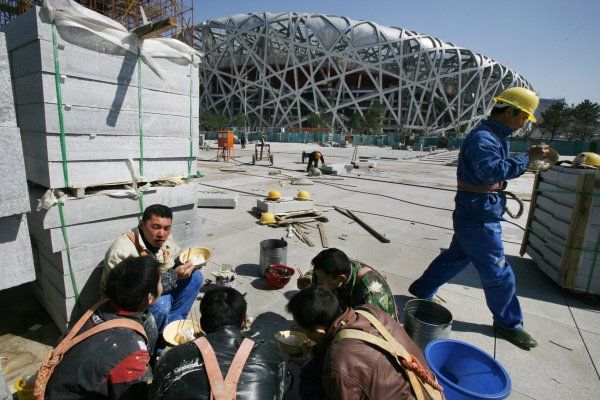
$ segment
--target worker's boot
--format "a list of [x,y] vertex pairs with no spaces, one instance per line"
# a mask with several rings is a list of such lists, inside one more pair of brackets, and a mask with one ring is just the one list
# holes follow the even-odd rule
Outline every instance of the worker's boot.
[[495,330],[504,338],[522,349],[529,350],[537,346],[537,342],[530,334],[523,330],[517,331],[508,329],[500,326],[494,323]]

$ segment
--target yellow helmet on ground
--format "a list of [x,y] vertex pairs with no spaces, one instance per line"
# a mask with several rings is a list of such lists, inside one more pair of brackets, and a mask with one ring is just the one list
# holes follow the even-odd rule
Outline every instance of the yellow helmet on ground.
[[592,152],[584,152],[579,154],[574,158],[573,163],[575,165],[583,165],[581,164],[588,166],[600,167],[600,155],[597,154]]
[[521,87],[513,87],[505,90],[492,100],[495,102],[501,102],[514,107],[528,114],[528,119],[533,122],[538,122],[534,115],[539,103],[539,99],[538,95],[529,89]]
[[310,196],[308,192],[306,191],[299,191],[297,195],[296,194],[296,199],[301,200],[310,200]]
[[281,199],[281,195],[279,191],[275,190],[270,190],[267,196],[268,201],[269,200],[277,200]]
[[269,212],[263,212],[261,215],[260,219],[260,223],[263,224],[271,224],[276,222],[274,214]]

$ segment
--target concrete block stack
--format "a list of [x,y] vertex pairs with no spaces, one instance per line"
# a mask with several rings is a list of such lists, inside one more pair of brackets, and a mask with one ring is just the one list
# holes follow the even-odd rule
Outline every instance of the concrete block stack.
[[600,294],[600,172],[594,171],[562,167],[555,167],[551,170],[541,173],[534,191],[535,197],[534,207],[529,211],[528,232],[524,238],[523,249],[537,264],[539,268],[562,287],[582,292]]
[[[35,211],[39,198],[52,199],[51,193],[62,198],[62,219],[55,201],[46,202],[47,209],[32,213],[29,225],[33,244],[38,296],[60,329],[64,329],[77,308],[85,307],[97,300],[100,272],[98,267],[111,243],[118,235],[136,226],[142,206],[160,203],[172,207],[174,214],[173,236],[182,247],[196,244],[200,229],[197,209],[198,187],[180,179],[195,174],[198,145],[198,69],[185,58],[148,57],[127,50],[89,30],[57,24],[55,37],[45,9],[35,7],[2,29],[6,34],[11,66],[15,72],[12,78],[18,124],[21,129],[26,175],[29,185],[29,202]],[[160,184],[170,180],[181,183],[166,187]]]
[[0,291],[15,286],[35,280],[31,247],[27,222],[27,214],[30,210],[27,192],[24,163],[19,130],[16,121],[6,43],[4,34],[0,33],[0,253],[3,257],[0,267]]

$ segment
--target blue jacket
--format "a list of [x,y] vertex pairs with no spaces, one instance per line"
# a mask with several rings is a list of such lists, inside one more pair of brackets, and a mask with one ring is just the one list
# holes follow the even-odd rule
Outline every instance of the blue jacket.
[[[510,158],[509,151],[509,143],[507,139],[513,132],[506,126],[488,119],[484,121],[474,129],[465,139],[461,147],[457,172],[458,181],[470,184],[485,186],[501,183],[520,176],[525,172],[530,160],[529,156],[526,152]],[[456,208],[454,214],[454,218],[474,218],[483,221],[501,221],[506,201],[505,195],[500,195],[459,191],[455,198]]]

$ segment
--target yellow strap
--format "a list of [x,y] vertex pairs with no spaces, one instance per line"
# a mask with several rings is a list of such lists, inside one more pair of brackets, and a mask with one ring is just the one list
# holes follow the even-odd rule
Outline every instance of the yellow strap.
[[[364,317],[375,327],[385,340],[365,332],[353,329],[344,329],[337,333],[334,339],[335,342],[340,339],[351,338],[359,339],[375,345],[395,356],[403,358],[407,360],[411,360],[411,355],[391,334],[375,316],[368,312],[363,310],[355,310],[355,312]],[[407,371],[409,378],[417,396],[420,391],[420,386],[423,386],[432,399],[437,400],[443,399],[442,395],[428,383],[423,381],[411,371]],[[414,386],[416,379],[421,385]],[[343,333],[347,331],[349,333]]]

